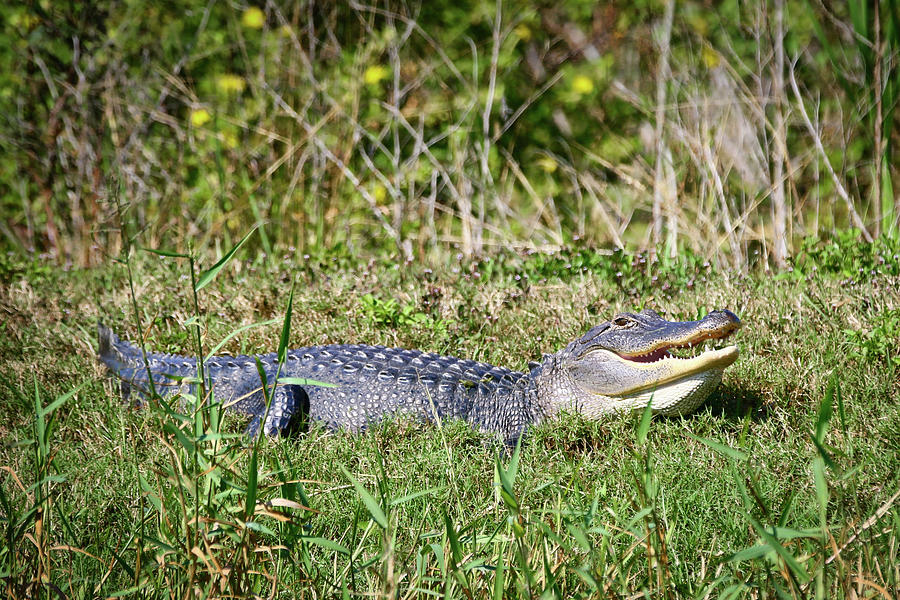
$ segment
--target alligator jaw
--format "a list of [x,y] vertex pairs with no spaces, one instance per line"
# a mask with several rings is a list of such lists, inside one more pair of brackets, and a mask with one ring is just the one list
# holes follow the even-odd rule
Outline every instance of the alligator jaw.
[[[658,337],[648,336],[640,353],[601,349],[595,352],[607,352],[614,363],[620,363],[618,367],[631,374],[632,385],[626,385],[615,396],[630,397],[648,390],[661,390],[677,382],[693,378],[706,372],[717,372],[720,380],[722,371],[737,360],[739,352],[735,345],[719,349],[710,350],[693,357],[679,357],[668,352],[673,349],[698,347],[708,340],[726,339],[741,327],[741,323],[734,314],[727,311],[715,311],[700,321],[667,323],[659,329]],[[657,316],[653,312],[650,320]]]
[[636,385],[619,391],[616,397],[629,397],[647,390],[659,390],[668,385],[708,371],[722,371],[737,360],[739,353],[738,346],[732,345],[724,348],[707,351],[695,357],[685,358],[669,355],[667,347],[657,351],[666,354],[652,360],[633,359],[605,350],[597,350],[609,355],[610,359],[621,364],[626,369],[636,372]]
[[575,410],[595,419],[603,413],[622,413],[642,409],[650,403],[654,413],[669,415],[683,415],[694,411],[701,405],[721,381],[724,369],[737,361],[739,351],[735,345],[709,351],[691,358],[666,356],[651,362],[642,362],[628,359],[608,350],[600,349],[593,350],[588,358],[596,370],[596,377],[574,376],[578,391],[575,395]]
[[[626,360],[644,363],[651,363],[663,359],[672,357],[667,350],[675,348],[690,348],[701,345],[708,340],[726,339],[741,327],[741,323],[735,320],[717,324],[711,328],[701,329],[707,320],[703,321],[680,323],[673,327],[673,331],[667,335],[651,341],[649,345],[637,352],[628,353],[620,351],[614,353]],[[684,325],[689,326],[679,331]]]
[[[564,373],[567,383],[547,393],[552,399],[548,412],[570,408],[592,417],[606,413],[640,409],[652,403],[653,411],[665,414],[684,414],[695,410],[721,381],[724,369],[734,363],[738,356],[738,348],[733,346],[708,351],[693,357],[680,357],[669,353],[671,349],[696,347],[708,340],[720,340],[728,337],[742,326],[736,314],[726,310],[713,311],[699,321],[667,321],[649,309],[638,313],[623,313],[596,327],[561,351],[551,362],[557,371]],[[553,380],[551,367],[545,380]]]

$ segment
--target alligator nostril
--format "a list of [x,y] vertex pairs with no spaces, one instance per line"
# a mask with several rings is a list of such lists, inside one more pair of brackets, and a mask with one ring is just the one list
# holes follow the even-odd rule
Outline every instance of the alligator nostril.
[[734,313],[728,310],[722,310],[721,312],[723,313],[731,320],[735,323],[739,325],[740,325],[741,322],[738,316]]
[[724,320],[729,321],[735,323],[740,323],[740,319],[738,318],[736,314],[726,309],[711,311],[702,321],[719,321]]

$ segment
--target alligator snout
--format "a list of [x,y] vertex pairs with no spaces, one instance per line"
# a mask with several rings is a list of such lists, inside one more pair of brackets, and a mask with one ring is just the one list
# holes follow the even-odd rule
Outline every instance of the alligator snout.
[[737,315],[730,311],[724,309],[712,311],[698,323],[698,330],[712,334],[712,337],[719,338],[726,337],[741,327],[741,322]]

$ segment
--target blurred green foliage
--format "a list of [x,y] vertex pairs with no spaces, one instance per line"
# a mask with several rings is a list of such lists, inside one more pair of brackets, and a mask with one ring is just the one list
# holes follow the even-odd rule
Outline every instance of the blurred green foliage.
[[[422,256],[433,249],[479,254],[484,242],[620,244],[644,248],[655,148],[645,131],[653,125],[658,31],[663,2],[459,2],[353,4],[307,1],[254,4],[116,1],[57,3],[45,0],[0,6],[0,211],[0,251],[45,252],[66,263],[93,264],[118,251],[121,221],[134,222],[146,246],[229,246],[253,224],[266,226],[254,244],[269,255],[275,247],[309,250],[339,244]],[[893,2],[885,2],[881,30],[850,7],[791,3],[786,10],[786,49],[802,84],[821,99],[819,120],[841,134],[825,137],[827,154],[858,197],[864,214],[874,185],[871,101],[863,102],[846,83],[866,76],[874,60],[860,43],[856,54],[832,52],[848,34],[838,23],[852,17],[858,41],[896,33]],[[684,114],[670,109],[671,136],[710,125],[690,122],[692,102],[729,93],[756,95],[764,111],[770,67],[759,62],[759,48],[767,39],[765,7],[728,0],[711,9],[704,1],[679,1],[672,36],[673,78],[668,82],[670,105],[685,103]],[[685,224],[705,227],[687,234],[687,245],[710,256],[720,253],[718,210],[707,176],[689,151],[674,150],[679,199]],[[742,172],[725,153],[719,160],[729,209],[761,232],[768,226],[765,156]],[[843,225],[841,210],[812,199],[832,192],[818,159],[804,158],[790,176],[796,213]],[[788,146],[796,156],[809,157],[812,143],[790,124]],[[597,211],[608,204],[622,233],[613,233]],[[889,143],[893,138],[893,113],[886,109],[881,126]],[[889,181],[895,170],[891,143],[882,149]],[[758,126],[756,142],[764,151],[771,142],[764,124]]]

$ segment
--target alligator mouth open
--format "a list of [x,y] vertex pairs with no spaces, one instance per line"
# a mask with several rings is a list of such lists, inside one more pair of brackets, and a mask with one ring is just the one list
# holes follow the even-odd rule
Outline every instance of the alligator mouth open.
[[684,340],[674,340],[657,343],[654,347],[643,353],[637,354],[628,354],[620,352],[615,352],[616,356],[625,361],[633,363],[655,363],[665,360],[687,361],[699,358],[716,361],[733,353],[736,360],[737,354],[737,346],[730,346],[720,349],[714,348],[706,350],[709,341],[723,340],[729,337],[741,326],[737,323],[728,327],[724,327],[716,331],[698,333]]
[[588,349],[581,355],[584,362],[576,367],[574,377],[583,390],[596,397],[605,398],[619,410],[645,406],[652,401],[654,411],[669,414],[684,414],[695,409],[721,380],[723,371],[737,360],[739,353],[736,345],[721,346],[720,342],[728,338],[742,326],[738,317],[729,311],[714,311],[699,321],[669,322],[652,311],[646,310],[636,314],[622,313],[581,340]]
[[630,355],[610,352],[616,361],[632,374],[631,383],[614,395],[617,405],[623,409],[644,406],[651,402],[655,412],[672,415],[684,414],[695,410],[705,399],[721,379],[723,371],[737,360],[739,354],[738,347],[733,345],[705,350],[708,341],[725,339],[740,327],[739,323],[732,327],[723,328],[719,331],[699,334],[687,340],[675,340],[660,344],[644,354]]
[[630,391],[648,387],[657,386],[701,372],[713,370],[722,370],[734,363],[738,359],[739,351],[737,345],[730,345],[726,347],[704,351],[695,356],[681,356],[672,354],[668,350],[675,347],[659,349],[648,354],[635,357],[627,357],[614,353],[610,353],[632,369],[659,372],[658,378],[645,385],[640,385]]

